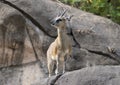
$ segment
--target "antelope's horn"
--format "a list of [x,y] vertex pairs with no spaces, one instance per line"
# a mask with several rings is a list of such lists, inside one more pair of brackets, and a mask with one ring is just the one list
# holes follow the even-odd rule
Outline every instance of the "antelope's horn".
[[64,14],[67,12],[67,8],[61,15],[61,17],[65,15]]

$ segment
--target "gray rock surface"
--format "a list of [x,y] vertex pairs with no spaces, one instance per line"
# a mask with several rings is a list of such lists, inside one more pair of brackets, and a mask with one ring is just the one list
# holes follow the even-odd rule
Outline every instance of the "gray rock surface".
[[75,71],[68,73],[65,74],[58,79],[55,85],[119,85],[120,83],[120,67],[118,66],[103,66],[105,67],[101,66],[97,66],[99,67],[92,67],[84,68],[80,70]]
[[42,71],[39,67],[39,63],[35,62],[31,62],[31,64],[27,64],[15,66],[7,67],[0,69],[0,85],[31,85],[31,84],[39,81],[45,76]]
[[[30,0],[8,0],[29,14],[40,23],[41,26],[51,35],[57,36],[56,35],[56,29],[52,28],[49,21],[65,9],[69,9],[67,15],[74,15],[70,23],[67,24],[68,30],[68,32],[70,32],[70,28],[72,28],[72,33],[70,33],[71,40],[73,44],[73,50],[72,57],[67,60],[66,66],[66,70],[71,71],[82,68],[92,66],[103,65],[119,65],[120,63],[119,48],[120,50],[120,26],[117,24],[108,19],[94,15],[90,13],[84,12],[61,3],[57,3],[49,0],[34,0],[36,1]],[[2,85],[9,85],[10,82],[16,81],[17,85],[30,85],[35,83],[33,82],[35,82],[39,81],[39,78],[48,76],[47,75],[46,56],[46,52],[48,48],[52,41],[53,43],[54,38],[48,36],[44,33],[27,18],[18,11],[15,9],[5,4],[1,3],[0,4],[0,66],[1,70],[0,76],[2,83]],[[3,69],[6,68],[10,69],[8,68],[13,69],[11,72],[15,73],[11,79],[9,79],[13,74],[9,75],[9,70],[5,70],[6,73],[2,72]],[[112,83],[116,82],[120,78],[115,78]],[[25,83],[19,83],[23,77],[24,78],[26,79],[21,81]],[[32,72],[30,71],[34,71],[32,75],[28,76]],[[23,66],[27,64],[31,64],[25,67]],[[83,82],[83,85],[89,85],[88,83],[84,84]],[[109,82],[108,82],[104,84],[108,85],[107,84],[109,85]],[[34,74],[38,74],[38,76],[34,76]],[[12,85],[16,85],[15,83],[10,84]],[[17,68],[16,72],[13,70]],[[8,78],[8,80],[3,80],[7,78]],[[35,81],[31,80],[35,78]],[[32,62],[36,62],[37,63],[32,63]],[[20,66],[19,68],[16,66]],[[19,78],[15,77],[19,76]],[[12,68],[10,67],[13,66]],[[105,67],[100,67],[103,68]],[[95,82],[93,81],[95,83],[97,80]]]
[[68,72],[64,74],[55,81],[54,84],[52,84],[52,83],[55,78],[56,77],[52,77],[48,79],[48,78],[41,80],[40,81],[33,84],[33,85],[119,85],[120,83],[120,67],[118,66],[97,66],[93,67],[87,67],[80,70],[72,71],[73,72]]
[[[120,85],[120,66],[97,66],[93,67],[87,67],[80,70],[79,70],[68,72],[59,77],[54,83],[54,85]],[[31,64],[27,64],[24,66],[20,66],[14,67],[4,68],[0,70],[0,85],[17,85],[15,84],[20,85],[52,85],[53,82],[56,78],[56,76],[54,76],[50,78],[43,78],[39,76],[45,76],[43,75],[42,75],[40,70],[39,67],[38,63],[35,62]]]

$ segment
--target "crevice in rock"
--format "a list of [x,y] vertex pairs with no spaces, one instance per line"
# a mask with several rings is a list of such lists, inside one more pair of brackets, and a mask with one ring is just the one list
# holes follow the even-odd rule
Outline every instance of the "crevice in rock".
[[108,58],[112,59],[116,61],[120,64],[120,60],[118,59],[114,56],[104,52],[100,51],[96,51],[88,49],[86,49],[88,52],[96,54],[101,55]]
[[[35,55],[36,61],[38,61],[39,65],[39,68],[46,68],[44,67],[43,66],[42,61],[43,60],[39,58],[35,48],[30,34],[28,27],[26,25],[26,31],[30,40],[33,50]],[[45,70],[43,69],[43,74]]]
[[7,66],[1,67],[0,66],[0,70],[4,69],[13,68],[19,68],[32,65],[39,62],[40,61],[31,61],[33,62],[20,64]]
[[53,79],[50,83],[50,85],[55,85],[55,84],[57,81],[62,75],[63,74],[60,74],[56,76],[55,79]]
[[3,34],[2,35],[2,39],[3,37],[2,41],[2,45],[3,45],[2,50],[3,52],[2,53],[2,57],[1,62],[3,65],[4,61],[5,52],[5,48],[6,38],[5,40],[6,36],[6,30],[7,28],[3,25],[2,24],[2,29],[1,29]]
[[68,33],[67,34],[72,36],[73,40],[75,43],[75,45],[73,47],[81,48],[81,46],[76,39],[74,35],[73,31],[71,27],[71,23],[69,22],[68,21],[69,25],[70,32]]
[[44,29],[45,28],[41,26],[39,22],[38,22],[30,15],[15,5],[10,2],[6,0],[0,0],[0,2],[1,2],[8,5],[13,8],[17,10],[22,14],[24,15],[22,16],[24,16],[29,20],[36,26],[44,33],[48,36],[54,38],[56,38],[56,36],[51,35]]
[[[84,49],[91,53],[98,54],[96,55],[101,55],[108,58],[112,59],[116,61],[120,64],[120,60],[117,58],[116,57],[116,56],[111,55],[107,53],[100,51],[96,51],[88,49],[82,48],[83,49]],[[81,46],[77,41],[73,33],[73,31],[70,25],[70,33],[67,34],[70,35],[71,35],[75,43],[75,46],[72,47],[75,47],[81,48]],[[69,24],[70,24],[70,23],[69,22]]]
[[32,39],[29,32],[29,30],[26,26],[26,31],[30,40],[32,46],[36,59],[36,60],[41,61],[39,59],[36,51],[34,45],[32,41]]
[[[117,56],[111,55],[110,54],[100,51],[96,51],[88,49],[82,48],[83,49],[87,50],[88,52],[93,53],[99,55],[101,55],[108,58],[112,59],[116,61],[120,64],[120,60],[117,58],[115,57]],[[70,22],[69,23],[70,28],[69,26],[70,30],[71,31],[67,34],[70,35],[71,35],[75,43],[75,45],[73,47],[81,48],[81,46],[76,39],[73,33],[73,30],[72,30]]]

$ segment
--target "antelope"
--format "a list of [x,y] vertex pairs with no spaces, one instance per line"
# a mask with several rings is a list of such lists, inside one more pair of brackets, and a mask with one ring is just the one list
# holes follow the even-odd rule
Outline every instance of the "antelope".
[[[63,15],[67,12],[65,11],[64,10],[63,14],[60,15],[53,19],[51,25],[57,29],[57,33],[58,35],[56,39],[55,38],[54,42],[52,42],[47,51],[47,63],[48,67],[49,77],[53,74],[53,71],[56,75],[60,74],[65,73],[65,59],[69,56],[71,55],[72,47],[72,45],[68,35],[66,33],[67,30],[66,25],[66,21],[70,21],[70,20],[72,16],[68,17],[66,17]],[[56,65],[56,70],[52,70],[54,69],[54,65]]]

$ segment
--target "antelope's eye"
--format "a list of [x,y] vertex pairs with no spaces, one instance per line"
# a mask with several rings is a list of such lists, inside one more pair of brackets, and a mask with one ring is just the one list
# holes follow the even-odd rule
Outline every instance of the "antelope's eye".
[[62,19],[58,19],[57,21],[56,19],[56,23],[60,23],[58,22],[62,21]]

